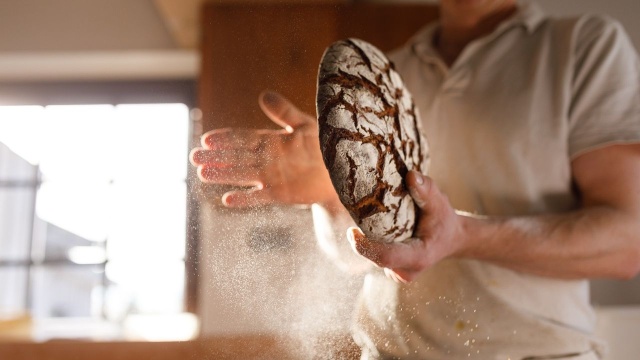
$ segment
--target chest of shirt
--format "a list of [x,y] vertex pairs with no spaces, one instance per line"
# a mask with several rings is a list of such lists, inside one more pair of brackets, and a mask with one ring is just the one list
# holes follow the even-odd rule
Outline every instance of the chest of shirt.
[[513,203],[523,203],[523,213],[547,207],[545,197],[563,193],[562,208],[571,206],[571,182],[568,152],[570,94],[571,76],[569,50],[558,48],[561,42],[547,38],[550,33],[528,35],[525,41],[520,41],[524,36],[515,29],[501,36],[514,38],[495,38],[491,44],[480,42],[470,45],[451,68],[446,67],[437,56],[414,55],[400,62],[399,69],[421,113],[423,129],[429,144],[431,163],[431,175],[450,197],[453,202],[475,211],[500,212],[513,210]]
[[[468,46],[450,69],[436,56],[416,56],[415,61],[408,62],[406,68],[401,68],[405,81],[412,92],[422,115],[427,135],[444,133],[460,138],[471,136],[475,138],[492,138],[497,135],[506,142],[517,139],[517,143],[525,145],[528,141],[566,141],[569,129],[568,117],[571,79],[568,52],[557,48],[559,42],[544,38],[552,35],[543,33],[526,37],[526,41],[517,39],[523,37],[516,29],[507,33],[487,44],[481,40]],[[438,139],[434,138],[431,144],[438,147]]]

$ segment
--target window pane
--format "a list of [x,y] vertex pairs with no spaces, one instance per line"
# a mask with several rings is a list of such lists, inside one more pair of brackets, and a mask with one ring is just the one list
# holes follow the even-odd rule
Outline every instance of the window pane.
[[29,260],[29,244],[32,226],[35,189],[29,188],[0,188],[0,260]]
[[46,120],[41,130],[46,134],[41,145],[43,149],[40,162],[40,169],[45,180],[50,179],[97,179],[106,180],[110,178],[111,172],[110,151],[119,145],[120,140],[117,133],[114,133],[111,124],[114,120],[114,107],[110,105],[78,105],[74,106],[46,106]]
[[4,143],[0,143],[0,185],[4,182],[17,182],[24,184],[34,183],[37,176],[37,168],[21,157],[13,151]]
[[109,220],[107,207],[110,189],[109,183],[89,182],[72,182],[50,181],[42,184],[39,190],[36,209],[38,218],[48,223],[46,240],[52,244],[47,244],[47,249],[61,248],[66,249],[71,246],[86,245],[90,242],[102,241],[106,239]]
[[[44,119],[44,108],[40,106],[0,106],[0,142],[4,144],[14,153],[28,162],[35,165],[39,160],[40,152],[42,148],[40,145],[43,140],[44,134],[41,130]],[[32,178],[31,174],[28,179]]]
[[116,106],[117,121],[113,129],[118,135],[118,146],[111,146],[113,153],[115,179],[129,179],[133,178],[174,180],[186,178],[188,163],[188,132],[189,112],[187,107],[183,104],[147,104],[143,105],[120,105]]
[[103,273],[100,266],[34,266],[32,296],[33,301],[32,315],[37,318],[54,317],[78,317],[99,316],[101,310],[102,300],[99,296],[95,296],[95,289],[100,287]]
[[25,267],[0,267],[0,319],[10,317],[15,317],[20,315],[24,315],[27,311],[26,306],[26,297],[27,271]]
[[111,285],[106,300],[106,312],[112,316],[122,316],[124,312],[131,314],[145,314],[176,313],[184,311],[184,263],[180,261],[158,261],[150,257],[137,259],[140,261],[112,261],[107,264],[106,275]]
[[129,183],[114,183],[112,192],[109,217],[111,221],[111,226],[108,236],[109,240],[107,246],[109,260],[122,260],[127,259],[139,261],[150,258],[156,259],[183,259],[185,252],[186,224],[186,183],[177,181],[175,182]]

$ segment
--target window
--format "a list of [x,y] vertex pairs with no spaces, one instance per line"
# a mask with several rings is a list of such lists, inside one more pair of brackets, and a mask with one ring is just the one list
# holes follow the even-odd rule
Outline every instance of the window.
[[[187,217],[187,159],[191,136],[188,105],[175,103],[149,104],[16,106],[0,106],[0,318],[27,313],[34,321],[53,319],[87,319],[119,326],[135,322],[135,317],[143,315],[177,315],[185,312]],[[174,334],[162,336],[181,338],[180,328],[174,327]],[[64,337],[66,334],[42,334],[43,337]]]

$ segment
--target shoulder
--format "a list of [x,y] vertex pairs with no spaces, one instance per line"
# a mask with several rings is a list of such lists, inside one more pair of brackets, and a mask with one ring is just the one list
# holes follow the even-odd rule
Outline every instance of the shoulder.
[[563,17],[546,16],[542,23],[546,28],[554,30],[561,29],[570,31],[576,33],[595,36],[612,32],[617,33],[619,32],[624,33],[623,27],[619,21],[605,14],[591,14],[587,13],[582,15]]
[[556,35],[565,34],[564,38],[570,41],[575,54],[580,56],[587,52],[595,50],[605,51],[616,50],[633,50],[633,46],[623,26],[618,20],[603,14],[586,14],[581,16],[562,18],[550,18],[546,21],[548,30]]
[[631,48],[631,42],[624,28],[620,22],[612,18],[605,15],[586,15],[579,18],[576,22],[575,36],[576,50],[580,51],[581,48],[588,47],[593,44],[598,43],[610,46],[622,46],[626,48]]
[[587,14],[579,16],[560,18],[548,17],[537,30],[544,34],[541,38],[555,50],[554,54],[561,54],[565,64],[573,71],[586,71],[595,67],[609,68],[624,64],[624,68],[634,67],[637,57],[637,52],[630,38],[619,21],[606,15],[598,14]]
[[622,24],[617,20],[604,14],[586,14],[575,19],[577,33],[583,36],[590,37],[597,37],[618,34],[626,34]]

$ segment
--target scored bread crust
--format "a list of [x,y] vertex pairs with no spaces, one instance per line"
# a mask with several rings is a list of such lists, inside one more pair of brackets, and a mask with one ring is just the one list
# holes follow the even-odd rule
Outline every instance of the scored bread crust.
[[420,118],[412,97],[393,65],[381,51],[367,42],[357,39],[347,39],[333,43],[325,52],[319,67],[317,97],[316,101],[321,151],[334,187],[341,201],[368,239],[387,243],[402,241],[412,236],[415,224],[417,208],[406,187],[404,179],[409,170],[415,170],[425,174],[428,166],[427,144],[420,130]]

